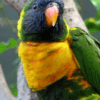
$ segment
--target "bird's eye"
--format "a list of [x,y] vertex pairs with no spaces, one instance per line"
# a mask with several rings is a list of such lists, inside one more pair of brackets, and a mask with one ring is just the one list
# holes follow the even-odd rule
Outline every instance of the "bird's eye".
[[52,2],[48,4],[51,6],[54,4]]
[[58,4],[54,2],[50,2],[49,5],[50,8],[51,6],[56,5],[59,9],[59,4]]
[[37,8],[37,6],[35,4],[33,7],[34,12]]

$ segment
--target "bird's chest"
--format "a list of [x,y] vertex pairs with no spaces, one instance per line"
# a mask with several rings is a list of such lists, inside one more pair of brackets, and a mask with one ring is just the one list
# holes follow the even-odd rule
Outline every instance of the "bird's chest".
[[69,79],[71,76],[77,68],[76,64],[74,60],[72,52],[67,41],[63,41],[63,42],[44,43],[24,42],[26,43],[22,42],[19,47],[19,55],[23,64],[25,75],[30,88],[32,88],[34,90],[40,90],[45,88],[49,85],[60,79],[65,76],[67,76]]

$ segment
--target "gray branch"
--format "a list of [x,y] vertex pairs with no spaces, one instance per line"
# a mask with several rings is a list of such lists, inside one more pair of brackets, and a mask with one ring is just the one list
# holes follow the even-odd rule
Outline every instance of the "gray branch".
[[70,27],[79,27],[86,31],[87,33],[88,31],[88,29],[87,29],[83,20],[79,13],[73,0],[63,0],[65,5],[64,8],[64,16],[66,20],[66,21]]
[[3,100],[15,100],[15,97],[11,94],[10,89],[9,89],[6,81],[5,78],[1,65],[0,66],[0,99]]
[[[67,22],[70,27],[79,27],[83,29],[88,32],[88,31],[84,23],[84,22],[81,17],[80,14],[79,14],[77,9],[73,0],[63,0],[65,4],[64,12],[64,16]],[[34,100],[38,100],[37,97],[36,93],[32,93],[32,92],[28,87],[25,76],[24,75],[22,64],[20,63],[19,65],[17,77],[18,89],[18,97],[16,99],[19,100],[29,100],[33,99]],[[3,72],[0,68],[0,99],[1,97],[5,98],[2,100],[9,100],[10,97],[10,100],[15,100],[15,98],[12,96],[10,91],[5,80],[3,73],[1,72]],[[19,14],[21,10],[22,10],[26,3],[30,1],[31,0],[4,0],[5,2],[6,3],[11,7],[15,9]]]
[[9,5],[9,6],[13,8],[14,8],[19,14],[27,2],[31,1],[29,0],[5,0],[3,1]]

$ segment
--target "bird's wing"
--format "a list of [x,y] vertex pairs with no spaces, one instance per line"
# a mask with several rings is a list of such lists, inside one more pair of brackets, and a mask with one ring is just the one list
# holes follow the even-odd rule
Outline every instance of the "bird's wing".
[[72,39],[71,48],[76,57],[76,59],[77,59],[80,66],[80,68],[88,82],[100,93],[100,50],[99,46],[100,48],[100,43],[90,35],[80,28],[71,28],[70,32],[70,36]]

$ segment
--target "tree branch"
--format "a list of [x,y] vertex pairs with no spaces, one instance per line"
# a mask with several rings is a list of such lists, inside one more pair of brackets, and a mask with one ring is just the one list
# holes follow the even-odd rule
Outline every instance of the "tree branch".
[[64,16],[66,20],[66,21],[70,27],[79,27],[86,31],[87,33],[88,31],[88,29],[87,29],[83,20],[79,13],[73,0],[63,0],[65,5],[64,8]]
[[3,100],[16,100],[16,98],[12,95],[10,90],[5,79],[5,78],[1,65],[0,66],[0,99]]
[[14,8],[19,14],[27,2],[31,1],[29,0],[5,0],[3,1],[9,5],[9,6],[13,8]]

